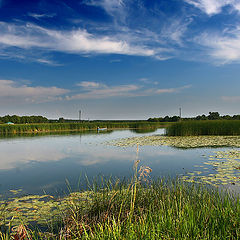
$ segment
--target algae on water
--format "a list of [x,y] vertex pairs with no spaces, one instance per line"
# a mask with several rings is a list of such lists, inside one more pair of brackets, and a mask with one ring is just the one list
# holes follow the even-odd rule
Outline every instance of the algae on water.
[[147,136],[127,138],[115,140],[105,143],[108,145],[123,147],[133,146],[138,144],[140,146],[159,146],[163,145],[181,148],[187,148],[210,147],[240,147],[240,136],[185,136],[171,137],[159,135],[155,135],[151,136]]
[[182,175],[182,179],[187,182],[206,183],[214,186],[223,185],[233,185],[240,186],[240,150],[233,149],[226,151],[215,151],[213,155],[209,157],[208,161],[204,162],[204,166],[205,165],[209,167],[197,166],[199,167],[203,167],[203,171],[197,171],[191,172],[183,176]]

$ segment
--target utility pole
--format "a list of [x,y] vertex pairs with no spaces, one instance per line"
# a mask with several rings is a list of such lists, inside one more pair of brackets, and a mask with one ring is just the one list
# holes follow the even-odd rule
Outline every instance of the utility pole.
[[79,123],[81,120],[81,114],[82,114],[81,110],[79,110]]

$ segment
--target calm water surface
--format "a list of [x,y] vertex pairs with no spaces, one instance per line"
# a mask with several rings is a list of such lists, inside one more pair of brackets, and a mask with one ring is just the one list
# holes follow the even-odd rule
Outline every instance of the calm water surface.
[[[74,191],[78,186],[84,187],[86,183],[85,173],[90,180],[99,175],[109,177],[109,176],[122,178],[131,176],[133,164],[136,158],[136,147],[127,147],[123,148],[119,147],[105,145],[104,142],[121,138],[157,134],[163,134],[164,129],[160,129],[151,133],[139,133],[129,130],[120,130],[107,133],[99,133],[93,132],[64,135],[55,135],[28,137],[0,138],[0,193],[5,196],[9,195],[9,190],[16,189],[23,189],[23,194],[40,194],[44,193],[53,194],[60,194],[66,191],[66,178],[69,182]],[[218,149],[207,149],[207,148],[183,150],[165,146],[145,146],[140,148],[139,153],[140,165],[150,166],[153,169],[151,177],[174,176],[194,170],[194,165],[203,163],[206,159],[206,157],[216,150],[224,150],[224,148]]]

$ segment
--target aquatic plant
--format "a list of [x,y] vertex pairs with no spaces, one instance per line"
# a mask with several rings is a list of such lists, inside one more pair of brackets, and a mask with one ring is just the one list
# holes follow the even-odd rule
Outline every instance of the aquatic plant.
[[[128,184],[124,184],[119,182],[107,182],[104,187],[94,187],[94,189],[85,193],[73,193],[62,199],[55,199],[48,196],[39,196],[22,198],[17,201],[13,199],[9,201],[8,211],[5,212],[6,216],[11,212],[9,209],[11,201],[16,203],[15,208],[12,204],[12,211],[15,211],[15,215],[11,215],[7,229],[1,231],[0,237],[3,239],[10,239],[20,233],[23,228],[23,234],[28,234],[30,239],[239,239],[240,235],[240,205],[239,196],[234,196],[227,193],[219,193],[219,191],[201,186],[185,184],[177,180],[158,180],[154,181],[150,184],[142,184],[136,179]],[[32,222],[32,214],[35,210],[44,212],[42,216],[38,219],[41,227],[33,228],[27,219],[23,218],[15,228],[11,224],[18,215],[16,213],[16,207],[21,214],[29,215]],[[44,201],[48,199],[50,203]]]
[[160,146],[164,145],[169,146],[180,148],[188,148],[211,147],[240,147],[240,136],[183,136],[171,137],[159,135],[151,135],[153,136],[149,136],[135,137],[119,139],[107,142],[103,144],[110,145],[121,147],[125,147],[134,146],[138,144],[140,146]]
[[175,123],[167,127],[166,134],[169,136],[190,136],[209,135],[225,135],[223,136],[232,135],[240,135],[240,121],[238,120],[209,120],[205,121],[183,121]]
[[239,188],[240,184],[240,151],[235,149],[224,151],[213,152],[214,154],[209,157],[208,161],[204,162],[204,165],[200,165],[196,166],[199,170],[194,171],[184,175],[182,179],[187,182],[204,183],[209,184],[213,186],[219,186],[224,185],[229,186],[233,185]]

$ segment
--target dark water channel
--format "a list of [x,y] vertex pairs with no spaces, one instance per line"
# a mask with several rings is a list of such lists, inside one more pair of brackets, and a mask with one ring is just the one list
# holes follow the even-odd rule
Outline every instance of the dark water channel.
[[[2,138],[0,140],[0,194],[3,196],[8,196],[12,190],[22,189],[22,194],[42,194],[46,192],[48,194],[60,194],[67,191],[66,180],[67,178],[74,191],[79,184],[80,188],[86,187],[86,174],[90,180],[99,175],[107,177],[129,178],[133,173],[132,169],[136,156],[136,147],[125,147],[107,146],[104,142],[122,138],[146,135],[159,134],[163,134],[164,129],[159,129],[154,132],[145,133],[140,131],[126,130],[118,130],[110,132],[90,132],[74,134],[38,136],[33,137],[25,136]],[[205,148],[183,150],[165,146],[145,146],[139,148],[139,153],[140,165],[148,166],[153,169],[151,174],[152,178],[157,177],[169,176],[173,177],[194,170],[195,166],[203,163],[208,155],[212,154],[213,149]],[[223,148],[216,150],[225,150]]]

